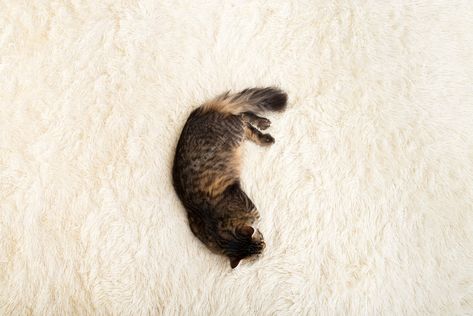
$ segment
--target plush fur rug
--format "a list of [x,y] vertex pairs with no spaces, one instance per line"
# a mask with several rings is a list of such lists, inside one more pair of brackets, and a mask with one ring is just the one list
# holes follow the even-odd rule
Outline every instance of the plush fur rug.
[[[120,1],[4,1],[0,3],[0,307],[1,315],[140,315],[157,314],[180,315],[383,315],[472,315],[473,311],[473,6],[470,0],[412,1],[180,1],[126,0]],[[276,143],[269,149],[248,143],[244,149],[243,186],[261,212],[261,229],[267,241],[266,252],[257,262],[243,262],[233,272],[225,258],[213,255],[190,233],[184,211],[172,188],[170,170],[176,142],[189,112],[206,99],[225,90],[276,84],[290,94],[287,112],[269,116]]]

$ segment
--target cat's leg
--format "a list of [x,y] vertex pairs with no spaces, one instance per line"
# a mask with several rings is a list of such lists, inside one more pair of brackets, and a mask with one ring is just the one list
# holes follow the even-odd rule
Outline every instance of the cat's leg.
[[245,123],[245,137],[259,145],[263,146],[267,146],[272,145],[275,141],[275,139],[269,134],[264,134],[256,128],[249,123]]
[[242,117],[243,121],[247,122],[253,125],[256,125],[259,129],[264,130],[271,126],[271,121],[268,119],[257,115],[252,112],[243,112]]

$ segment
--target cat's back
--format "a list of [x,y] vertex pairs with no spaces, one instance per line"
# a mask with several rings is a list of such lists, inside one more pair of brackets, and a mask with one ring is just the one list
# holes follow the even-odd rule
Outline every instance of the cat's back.
[[228,166],[232,151],[239,146],[243,136],[243,127],[240,117],[233,115],[225,115],[216,111],[209,111],[199,107],[190,114],[184,126],[179,139],[174,160],[173,170],[174,186],[180,191],[184,191],[194,187],[202,180],[204,173],[207,178],[214,177],[218,174],[223,172],[226,166]]

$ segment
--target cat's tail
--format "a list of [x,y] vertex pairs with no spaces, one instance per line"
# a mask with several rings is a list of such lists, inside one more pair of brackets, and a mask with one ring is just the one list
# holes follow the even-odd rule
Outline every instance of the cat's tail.
[[276,111],[281,112],[286,108],[287,102],[287,94],[281,90],[273,87],[268,87],[264,88],[249,88],[237,93],[226,92],[207,102],[203,106],[203,110],[210,110],[237,115],[241,113],[248,112],[260,113],[266,111]]

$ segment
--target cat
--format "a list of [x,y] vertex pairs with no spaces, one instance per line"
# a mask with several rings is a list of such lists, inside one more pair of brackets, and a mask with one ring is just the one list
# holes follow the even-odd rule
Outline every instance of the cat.
[[248,139],[262,146],[269,146],[275,142],[273,137],[260,131],[268,128],[271,123],[267,118],[257,116],[263,111],[283,111],[287,104],[287,94],[278,88],[268,87],[266,88],[250,88],[234,94],[227,92],[209,101],[192,111],[184,126],[177,144],[172,171],[173,185],[178,196],[187,212],[190,228],[194,235],[213,252],[228,257],[232,269],[238,266],[240,260],[261,254],[265,246],[262,234],[254,226],[259,214],[254,204],[241,188],[240,177],[241,148],[244,140]]

